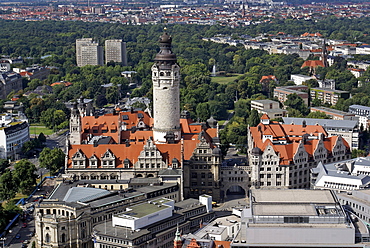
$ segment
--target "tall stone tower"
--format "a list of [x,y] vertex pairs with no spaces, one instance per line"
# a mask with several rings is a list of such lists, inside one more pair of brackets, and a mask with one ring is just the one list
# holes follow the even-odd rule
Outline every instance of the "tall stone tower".
[[70,136],[69,138],[70,144],[75,145],[80,145],[81,143],[81,117],[79,111],[77,107],[77,101],[76,104],[75,102],[71,111],[70,126]]
[[154,142],[163,143],[167,142],[170,143],[181,139],[180,116],[180,97],[179,93],[180,75],[180,68],[177,62],[176,55],[172,52],[171,47],[172,38],[165,32],[160,38],[160,50],[155,58],[155,62],[152,68],[153,93],[154,125],[153,131],[154,135]]

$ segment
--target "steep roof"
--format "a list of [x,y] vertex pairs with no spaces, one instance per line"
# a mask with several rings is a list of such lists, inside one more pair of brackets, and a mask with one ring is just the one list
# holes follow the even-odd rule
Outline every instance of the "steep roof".
[[[294,155],[303,139],[303,145],[307,153],[312,156],[317,147],[319,140],[323,139],[324,147],[331,153],[339,138],[338,136],[327,137],[327,133],[323,127],[319,125],[309,125],[281,124],[277,122],[272,122],[267,125],[260,123],[255,127],[250,127],[250,132],[253,139],[253,147],[257,147],[263,151],[264,151],[269,144],[277,154],[278,152],[281,160],[280,164],[288,165],[293,159]],[[343,138],[342,140],[344,145],[349,148],[348,144]],[[272,140],[269,138],[272,134]]]
[[[83,131],[82,139],[85,140],[93,139],[90,137],[103,136],[111,137],[116,142],[113,144],[92,144],[71,145],[68,154],[67,168],[72,168],[72,163],[71,158],[79,149],[88,158],[95,155],[99,160],[108,149],[116,156],[116,168],[124,168],[124,159],[129,159],[132,165],[138,161],[138,157],[149,139],[154,136],[151,129],[153,125],[153,119],[146,113],[142,111],[132,111],[130,112],[122,112],[115,114],[108,114],[96,117],[92,116],[86,116],[82,118],[81,123]],[[159,143],[155,145],[162,155],[163,161],[170,165],[175,158],[181,163],[182,159],[189,160],[193,154],[195,148],[200,141],[200,135],[208,143],[210,148],[215,148],[212,138],[217,137],[217,128],[205,128],[205,125],[201,123],[195,123],[190,119],[180,119],[182,133],[181,134],[182,140],[171,144],[163,144]],[[146,125],[144,129],[137,129],[141,121]],[[125,127],[123,131],[119,131],[123,126]]]
[[302,65],[301,68],[307,67],[311,67],[314,68],[319,66],[324,67],[325,67],[323,61],[319,60],[309,60],[305,61]]

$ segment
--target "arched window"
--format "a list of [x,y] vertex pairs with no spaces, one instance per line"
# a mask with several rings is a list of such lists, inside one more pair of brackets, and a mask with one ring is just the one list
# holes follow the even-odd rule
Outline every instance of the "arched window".
[[45,237],[45,242],[48,243],[50,242],[50,235],[47,233]]
[[61,241],[62,243],[66,242],[66,236],[64,232],[61,236]]

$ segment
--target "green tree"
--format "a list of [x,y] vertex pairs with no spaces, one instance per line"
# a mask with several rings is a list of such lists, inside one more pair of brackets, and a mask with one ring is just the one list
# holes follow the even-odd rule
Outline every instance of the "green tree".
[[18,189],[18,185],[14,181],[12,172],[8,169],[6,169],[4,173],[0,176],[0,200],[6,201],[15,197],[16,194]]
[[46,138],[44,134],[41,132],[38,136],[38,140],[42,143],[46,142]]
[[8,167],[10,166],[9,161],[10,160],[4,159],[0,159],[0,174]]
[[205,121],[210,117],[209,104],[207,103],[201,103],[197,105],[196,110],[197,117],[198,117],[200,121]]
[[249,126],[253,127],[257,126],[260,122],[260,117],[257,111],[258,110],[252,109],[254,110],[251,110],[250,116],[248,118],[248,122]]
[[313,112],[312,112],[307,115],[308,118],[323,119],[329,119],[330,117],[324,113],[317,111]]
[[60,167],[64,166],[65,155],[61,149],[57,148],[52,149],[45,147],[41,152],[39,158],[40,166],[49,169],[52,175],[53,174],[60,169]]
[[36,184],[36,180],[37,176],[35,173],[36,169],[35,165],[33,164],[29,161],[25,159],[21,159],[14,167],[13,176],[13,178],[15,182],[18,186],[18,188],[22,194],[27,194],[31,192],[32,192],[33,188]]
[[303,99],[296,94],[295,93],[287,96],[287,100],[284,103],[284,105],[290,108],[297,110],[302,114],[305,115],[309,113],[309,110],[307,106],[304,102]]

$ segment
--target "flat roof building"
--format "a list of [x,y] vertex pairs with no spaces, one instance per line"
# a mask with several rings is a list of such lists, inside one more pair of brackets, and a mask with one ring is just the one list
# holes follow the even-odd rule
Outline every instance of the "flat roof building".
[[268,100],[252,100],[251,103],[251,109],[254,109],[258,111],[258,113],[266,114],[271,118],[273,119],[285,116],[287,112],[286,110],[280,108],[280,103],[276,101]]
[[356,118],[355,115],[355,114],[342,111],[330,108],[324,107],[311,107],[310,110],[310,112],[320,112],[324,113],[330,117],[334,120],[358,120],[357,116]]
[[308,93],[306,92],[301,91],[303,90],[307,90],[308,88],[308,87],[303,85],[300,85],[296,86],[292,86],[276,87],[274,90],[274,97],[277,97],[279,101],[283,103],[287,100],[287,96],[291,94],[296,94],[303,99],[304,102],[307,106],[308,104]]
[[345,191],[352,190],[358,190],[368,188],[370,187],[370,157],[358,157],[360,158],[351,159],[338,162],[333,162],[328,164],[320,162],[316,168],[311,169],[311,174],[312,188],[317,189],[332,189]]
[[243,209],[241,229],[232,242],[231,247],[362,247],[355,244],[355,235],[360,229],[350,220],[333,192],[328,190],[265,190],[258,189],[250,191],[250,208]]

